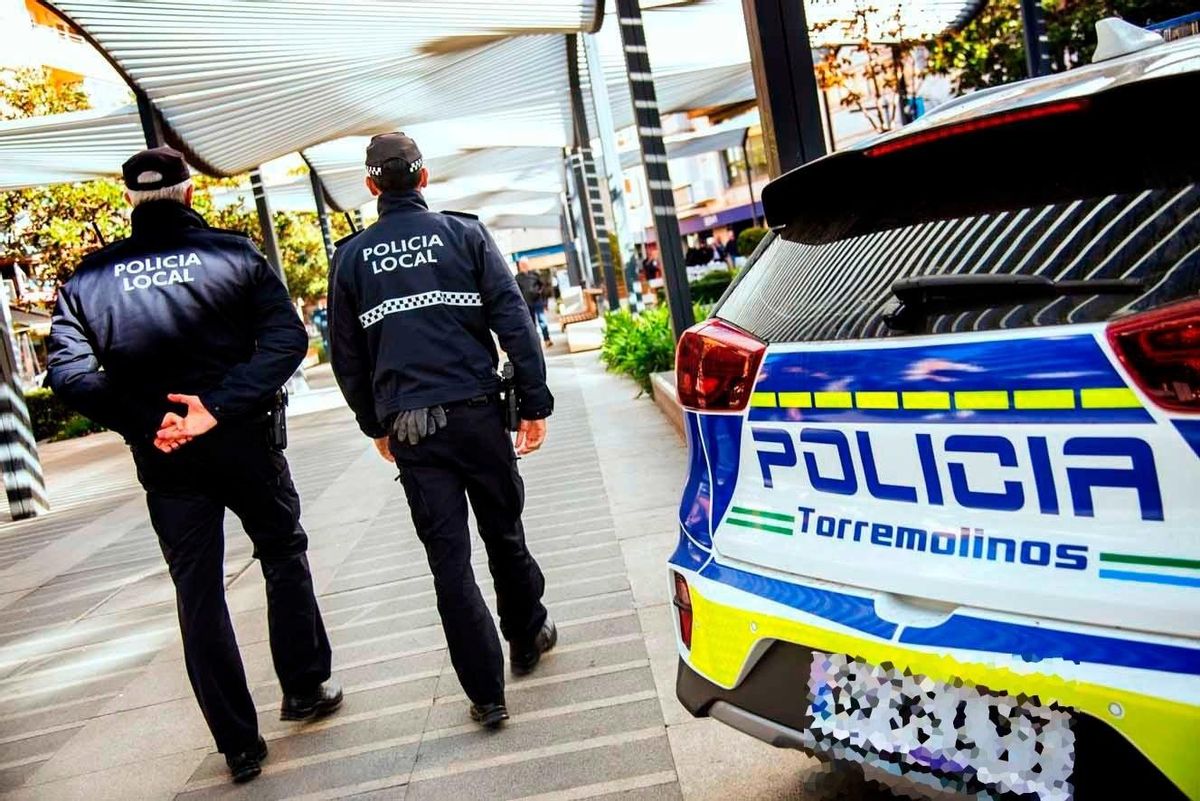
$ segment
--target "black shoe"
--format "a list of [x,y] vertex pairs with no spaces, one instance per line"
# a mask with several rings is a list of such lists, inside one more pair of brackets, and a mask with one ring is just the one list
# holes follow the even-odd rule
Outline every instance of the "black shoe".
[[252,780],[262,773],[261,762],[265,760],[268,754],[267,744],[260,736],[256,746],[248,750],[234,754],[226,754],[225,758],[234,783],[242,783]]
[[542,654],[552,649],[557,641],[557,630],[553,621],[548,616],[545,622],[537,634],[531,641],[524,643],[510,643],[510,665],[513,674],[517,676],[525,675],[533,671],[540,661]]
[[489,729],[496,729],[510,718],[504,702],[499,703],[477,704],[472,704],[469,711],[472,720]]
[[331,680],[319,685],[313,692],[300,695],[284,695],[281,707],[280,717],[281,721],[303,721],[319,718],[331,714],[339,708],[343,700],[343,692],[339,683]]

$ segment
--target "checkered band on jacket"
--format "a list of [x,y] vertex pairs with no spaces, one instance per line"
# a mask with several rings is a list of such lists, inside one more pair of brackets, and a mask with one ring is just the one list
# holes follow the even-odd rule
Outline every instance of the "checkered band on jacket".
[[418,294],[388,299],[360,315],[359,319],[364,329],[379,322],[389,315],[437,305],[468,307],[482,307],[482,302],[480,293],[433,291]]

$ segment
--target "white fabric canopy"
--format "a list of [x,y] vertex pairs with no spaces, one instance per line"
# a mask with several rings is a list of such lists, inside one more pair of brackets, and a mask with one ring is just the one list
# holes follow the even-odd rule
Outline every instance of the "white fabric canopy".
[[[698,132],[682,134],[665,137],[667,156],[671,160],[696,156],[742,146],[748,126],[737,124],[728,124]],[[637,147],[620,151],[621,168],[628,169],[640,164],[641,152]]]
[[[56,0],[50,4],[79,27],[153,103],[196,165],[221,174],[237,174],[282,155],[343,136],[389,130],[402,120],[405,124],[507,112],[516,107],[537,114],[560,107],[566,84],[562,34],[595,29],[600,0],[388,0],[257,0],[168,0],[152,3],[135,0]],[[557,116],[561,128],[570,118],[559,112]]]
[[119,174],[121,164],[144,145],[136,109],[126,108],[108,113],[87,111],[0,122],[0,191],[56,183],[83,181]]

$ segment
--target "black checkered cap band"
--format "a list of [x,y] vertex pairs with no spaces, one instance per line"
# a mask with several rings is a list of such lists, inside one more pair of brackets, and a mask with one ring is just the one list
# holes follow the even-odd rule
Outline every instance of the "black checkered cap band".
[[[376,166],[368,165],[366,169],[369,176],[377,177],[383,175],[386,170],[384,165]],[[408,165],[407,172],[412,173],[418,172],[423,166],[423,157],[416,160]],[[388,162],[389,165],[398,162],[403,163],[403,159],[395,159]]]

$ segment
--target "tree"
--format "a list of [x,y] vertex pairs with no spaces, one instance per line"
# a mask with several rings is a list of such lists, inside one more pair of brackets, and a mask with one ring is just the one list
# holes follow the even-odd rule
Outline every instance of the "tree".
[[[0,258],[35,259],[34,277],[55,285],[66,278],[82,256],[107,242],[128,234],[128,222],[123,210],[123,190],[115,181],[98,180],[82,183],[39,187],[0,193],[0,230],[9,232],[0,245]],[[4,70],[0,77],[0,120],[84,110],[89,106],[81,84],[54,83],[43,69]]]
[[[99,179],[90,181],[0,192],[0,234],[0,257],[32,262],[34,280],[48,292],[69,278],[78,262],[88,253],[131,232],[123,186],[115,180]],[[328,267],[315,213],[286,212],[273,215],[288,285],[293,296],[310,302],[326,294]],[[80,84],[54,83],[42,69],[6,70],[0,77],[0,120],[85,110],[89,104]],[[261,249],[263,242],[256,212],[241,200],[231,204],[216,204],[212,189],[249,189],[246,177],[214,178],[195,174],[194,208],[213,226],[247,233]],[[332,219],[335,238],[349,232],[348,224],[336,217]]]
[[904,100],[918,93],[923,72],[915,67],[914,56],[922,46],[921,42],[907,38],[899,7],[894,15],[877,26],[872,24],[878,12],[874,7],[857,4],[848,18],[812,25],[812,34],[828,34],[832,29],[835,37],[847,43],[824,48],[815,63],[818,85],[822,90],[839,89],[841,106],[859,111],[877,132],[889,131],[905,120]]
[[[940,37],[931,48],[928,72],[955,76],[959,91],[977,89],[1012,82],[1026,77],[1023,28],[1019,0],[990,0],[977,16],[959,32]],[[1053,71],[1059,72],[1088,62],[1096,45],[1095,22],[1115,15],[1138,26],[1167,19],[1194,11],[1194,0],[1041,0],[1046,23],[1049,56]]]

